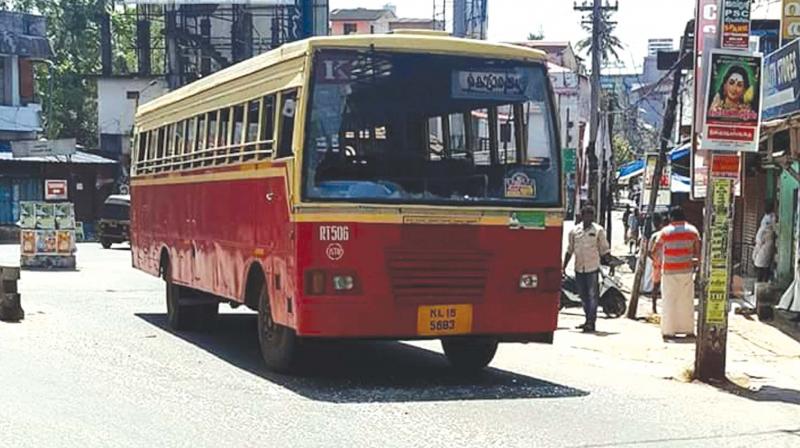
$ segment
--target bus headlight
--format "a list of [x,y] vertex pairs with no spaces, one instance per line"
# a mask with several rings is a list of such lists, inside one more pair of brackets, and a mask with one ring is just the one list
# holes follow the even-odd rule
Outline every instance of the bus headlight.
[[339,291],[350,291],[354,289],[355,283],[353,276],[347,275],[337,275],[333,277],[333,284],[334,290]]
[[519,287],[522,289],[534,289],[538,287],[539,281],[538,275],[534,274],[522,274],[519,281]]

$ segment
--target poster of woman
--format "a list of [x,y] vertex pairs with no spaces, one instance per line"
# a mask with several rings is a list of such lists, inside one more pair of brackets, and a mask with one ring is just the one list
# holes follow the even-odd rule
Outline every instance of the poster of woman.
[[739,151],[757,151],[757,146],[761,104],[762,56],[755,54],[715,50],[710,56],[707,103],[705,118],[705,137],[701,149]]

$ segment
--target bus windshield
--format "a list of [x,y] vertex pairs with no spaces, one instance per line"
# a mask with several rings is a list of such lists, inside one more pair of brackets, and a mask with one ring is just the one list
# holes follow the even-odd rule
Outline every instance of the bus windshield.
[[525,207],[558,206],[560,202],[560,162],[546,73],[542,65],[517,61],[459,56],[342,50],[324,50],[316,52],[304,157],[304,197],[310,200],[354,202],[514,206]]

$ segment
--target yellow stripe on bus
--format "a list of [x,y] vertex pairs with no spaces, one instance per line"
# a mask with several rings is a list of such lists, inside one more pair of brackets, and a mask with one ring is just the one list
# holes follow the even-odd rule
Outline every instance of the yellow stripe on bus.
[[208,182],[254,179],[281,177],[285,175],[286,171],[284,167],[276,168],[268,168],[254,169],[242,167],[242,169],[230,171],[189,175],[170,176],[161,178],[135,179],[131,181],[132,186],[144,186],[167,185]]

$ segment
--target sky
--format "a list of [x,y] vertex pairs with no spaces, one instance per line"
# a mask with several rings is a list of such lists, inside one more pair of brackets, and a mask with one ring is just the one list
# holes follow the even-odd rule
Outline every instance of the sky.
[[[511,41],[524,40],[530,32],[543,32],[546,41],[571,41],[573,45],[586,36],[580,25],[582,14],[573,10],[573,0],[489,0],[489,39],[495,41]],[[640,68],[647,51],[647,39],[652,38],[673,38],[677,44],[687,21],[693,17],[695,0],[618,0],[619,10],[613,17],[618,22],[617,35],[625,45],[620,61],[629,70]],[[395,4],[399,17],[410,17],[427,18],[432,16],[434,0],[329,0],[331,9],[360,7],[379,8],[388,3]],[[779,18],[780,6],[773,0],[755,0],[753,18]],[[443,0],[437,0],[440,5]]]

